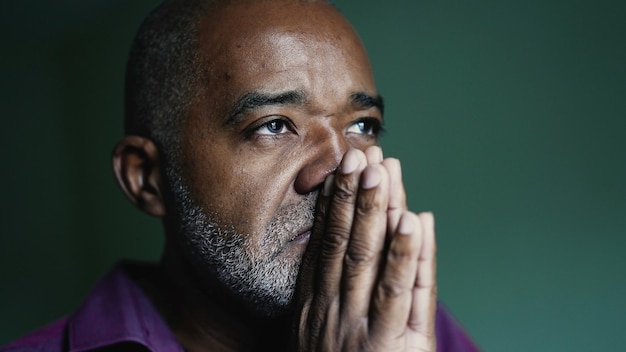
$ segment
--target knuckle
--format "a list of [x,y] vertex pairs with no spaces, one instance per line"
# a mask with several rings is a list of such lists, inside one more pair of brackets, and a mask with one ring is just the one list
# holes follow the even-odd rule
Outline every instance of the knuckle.
[[336,228],[335,226],[330,225],[327,230],[327,232],[324,237],[324,243],[326,248],[333,250],[344,248],[347,246],[348,241],[348,237],[344,235],[340,228]]
[[329,214],[328,220],[325,227],[326,237],[331,236],[338,236],[344,239],[348,238],[351,227],[352,227],[353,215],[351,212],[336,211]]
[[391,263],[401,263],[415,261],[417,260],[418,255],[416,252],[411,250],[408,246],[393,246],[389,252],[387,260]]
[[394,298],[402,296],[408,292],[406,285],[402,285],[401,281],[397,279],[392,279],[384,280],[379,286],[380,295],[387,298]]
[[412,261],[416,261],[420,254],[420,246],[416,236],[397,235],[392,239],[387,256],[389,261],[398,262]]
[[385,204],[383,204],[383,201],[374,195],[370,194],[364,194],[357,200],[356,213],[359,215],[369,215],[373,213],[382,212],[385,210]]
[[351,203],[355,196],[355,190],[351,188],[347,182],[341,182],[341,181],[337,183],[334,193],[333,192],[334,200],[337,201],[347,203]]
[[321,329],[322,325],[322,320],[318,319],[313,319],[310,326],[310,332],[312,336],[319,336],[320,334]]
[[382,207],[376,202],[371,202],[367,201],[365,202],[361,201],[358,205],[355,210],[356,215],[359,216],[368,216],[382,211]]
[[[376,262],[379,258],[380,252],[375,252],[369,249],[365,248],[361,248],[355,249],[353,244],[350,250],[346,253],[345,258],[345,265],[350,268],[357,268],[370,265]],[[357,247],[363,247],[362,245]]]
[[336,175],[334,189],[332,194],[335,199],[342,200],[353,200],[357,193],[358,187],[358,175]]

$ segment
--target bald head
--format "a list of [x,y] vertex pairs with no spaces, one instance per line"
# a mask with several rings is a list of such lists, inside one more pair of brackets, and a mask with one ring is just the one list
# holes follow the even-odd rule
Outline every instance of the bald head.
[[[232,35],[242,38],[249,34],[248,42],[252,41],[255,31],[268,30],[279,25],[273,21],[266,21],[270,15],[285,21],[280,25],[301,26],[303,30],[325,28],[331,22],[340,23],[346,32],[356,37],[349,24],[327,0],[166,0],[147,17],[139,28],[133,43],[127,64],[125,94],[125,134],[145,137],[153,140],[164,154],[166,164],[174,163],[179,147],[179,132],[192,100],[198,96],[201,83],[213,75],[209,70],[216,61],[225,60],[224,49],[236,49]],[[308,12],[306,26],[302,16],[293,16],[294,11],[303,13],[299,10]],[[341,33],[328,33],[328,40],[341,40]],[[248,63],[252,66],[260,64],[257,57],[250,57]],[[202,55],[198,54],[201,45],[210,46]]]
[[[334,67],[319,68],[320,65],[331,63],[336,67],[344,67],[344,64],[369,63],[361,42],[349,23],[334,7],[326,2],[276,0],[272,1],[258,1],[230,2],[199,20],[199,54],[202,61],[201,65],[206,71],[203,77],[210,90],[210,96],[200,97],[212,100],[233,98],[229,96],[214,96],[214,91],[225,83],[238,83],[249,87],[253,78],[259,77],[257,86],[276,90],[289,85],[287,82],[276,81],[277,87],[267,87],[267,80],[259,78],[271,75],[278,75],[297,66],[306,66],[311,70],[329,70]],[[314,50],[334,57],[330,57],[313,59],[306,54]],[[345,70],[336,72],[340,77]]]

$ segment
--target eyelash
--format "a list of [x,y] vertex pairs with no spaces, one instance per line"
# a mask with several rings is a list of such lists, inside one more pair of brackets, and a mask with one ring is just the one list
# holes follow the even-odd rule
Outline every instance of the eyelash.
[[348,128],[349,128],[358,124],[361,123],[369,124],[369,128],[367,129],[371,130],[371,133],[362,133],[363,135],[370,136],[378,137],[379,136],[383,133],[385,132],[381,121],[375,118],[363,118],[353,122]]
[[270,125],[277,122],[283,124],[282,128],[284,128],[290,131],[294,131],[293,125],[288,119],[284,118],[273,118],[273,119],[252,127],[246,132],[246,138],[250,138],[256,134],[259,136],[268,137],[275,137],[284,133],[257,134],[263,128],[269,128]]
[[[294,131],[293,123],[285,118],[275,118],[253,127],[246,132],[246,138],[250,138],[254,135],[266,137],[276,137],[285,133],[269,133],[257,134],[261,129],[266,128],[269,130],[271,124],[276,123],[282,124],[281,129],[286,129],[290,131]],[[384,133],[385,131],[380,120],[373,118],[362,118],[353,122],[349,125],[348,129],[360,123],[370,124],[366,130],[371,130],[371,132],[357,133],[369,137],[377,137]]]

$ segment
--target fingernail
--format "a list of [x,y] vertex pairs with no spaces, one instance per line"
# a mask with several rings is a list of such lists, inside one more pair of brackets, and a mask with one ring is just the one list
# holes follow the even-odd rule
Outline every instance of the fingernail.
[[398,226],[398,233],[402,235],[410,235],[413,233],[414,229],[414,223],[411,218],[410,213],[406,212],[404,213],[403,213],[400,219]]
[[349,174],[353,172],[357,169],[359,162],[357,155],[355,150],[349,150],[345,155],[343,160],[340,166],[340,172],[343,174]]
[[324,183],[322,194],[324,196],[329,196],[331,192],[333,186],[334,180],[334,175],[330,174],[332,175],[327,176],[327,177]]
[[365,189],[371,189],[379,185],[381,181],[382,177],[380,171],[375,167],[370,166],[365,169],[363,173],[361,186]]

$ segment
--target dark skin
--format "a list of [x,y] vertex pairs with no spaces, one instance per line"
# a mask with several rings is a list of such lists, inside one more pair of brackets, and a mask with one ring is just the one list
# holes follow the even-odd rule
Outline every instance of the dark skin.
[[258,319],[238,307],[227,293],[209,284],[201,285],[174,238],[177,228],[168,187],[162,175],[159,151],[149,139],[128,135],[117,145],[113,159],[117,179],[130,200],[150,214],[163,217],[167,235],[166,249],[158,272],[143,276],[142,285],[157,306],[183,346],[192,351],[211,350],[233,351],[256,348],[311,350],[435,351],[434,316],[436,303],[434,222],[431,214],[407,212],[399,160],[383,158],[375,131],[382,122],[382,113],[369,62],[361,43],[347,21],[331,5],[271,1],[223,6],[200,20],[200,55],[207,74],[182,127],[181,172],[195,201],[206,211],[219,216],[219,221],[250,235],[250,251],[260,246],[261,235],[274,214],[312,192],[319,192],[314,229],[302,229],[303,241],[286,241],[279,255],[302,263],[292,313],[272,320]]

